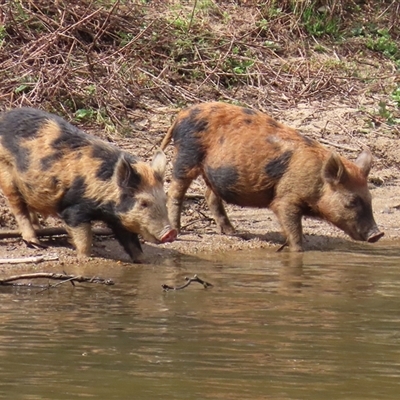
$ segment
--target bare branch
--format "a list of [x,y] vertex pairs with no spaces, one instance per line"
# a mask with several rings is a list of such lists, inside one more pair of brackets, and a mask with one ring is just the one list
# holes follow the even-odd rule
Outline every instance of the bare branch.
[[194,275],[193,278],[191,278],[185,277],[186,283],[180,286],[176,286],[176,287],[163,284],[162,287],[164,291],[175,290],[173,291],[180,290],[181,290],[189,286],[192,282],[196,282],[202,284],[206,289],[213,286],[212,284],[205,281],[201,279],[196,275]]
[[105,279],[98,277],[92,276],[94,277],[77,276],[65,274],[57,273],[52,273],[41,272],[37,273],[31,273],[18,275],[14,275],[6,278],[0,279],[0,285],[5,286],[33,286],[30,284],[16,284],[13,282],[20,280],[45,279],[59,280],[63,282],[76,282],[95,283],[107,285],[114,285],[114,282],[110,279]]

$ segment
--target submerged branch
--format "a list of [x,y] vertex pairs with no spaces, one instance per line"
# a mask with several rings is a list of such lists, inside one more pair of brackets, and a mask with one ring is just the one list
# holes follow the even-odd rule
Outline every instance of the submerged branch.
[[185,288],[191,284],[193,282],[197,282],[203,285],[206,289],[213,286],[212,284],[202,280],[196,275],[194,275],[193,278],[191,278],[185,277],[186,283],[180,286],[175,287],[164,284],[163,283],[162,287],[164,291],[175,290],[180,290]]
[[[57,280],[62,281],[54,286],[54,287],[66,282],[76,282],[95,283],[107,285],[114,285],[114,282],[110,279],[105,279],[98,277],[87,277],[78,275],[76,276],[67,274],[39,272],[40,273],[32,273],[16,275],[11,276],[6,278],[0,279],[0,286],[27,286],[32,287],[31,283],[14,283],[19,280],[44,279],[50,279]],[[39,286],[42,287],[48,288],[52,287],[48,285],[46,286]]]

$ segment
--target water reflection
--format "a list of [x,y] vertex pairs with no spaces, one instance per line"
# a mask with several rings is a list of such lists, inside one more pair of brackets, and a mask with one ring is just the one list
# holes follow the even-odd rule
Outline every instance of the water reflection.
[[[17,290],[1,292],[0,311],[2,326],[0,336],[0,399],[63,399],[80,398],[113,399],[297,399],[398,399],[400,371],[400,318],[399,314],[400,282],[400,245],[349,248],[334,252],[308,252],[303,254],[275,253],[264,251],[240,252],[229,255],[212,255],[211,259],[183,256],[154,265],[131,266],[112,263],[102,266],[86,266],[85,276],[94,273],[115,279],[118,285],[111,287],[94,286],[65,287],[38,295],[34,290]],[[206,291],[201,285],[192,285],[181,292],[162,292],[161,283],[179,284],[184,282],[184,277],[196,274],[215,285]]]

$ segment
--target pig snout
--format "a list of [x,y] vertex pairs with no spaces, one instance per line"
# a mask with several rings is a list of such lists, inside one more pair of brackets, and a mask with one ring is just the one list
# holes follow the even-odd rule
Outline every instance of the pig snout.
[[369,229],[364,231],[356,230],[352,232],[348,232],[349,235],[355,240],[359,241],[363,241],[371,243],[375,243],[376,242],[383,236],[384,236],[384,232],[381,232],[376,225]]
[[379,230],[380,229],[376,228],[372,230],[371,230],[368,235],[367,238],[367,242],[372,243],[373,243],[377,242],[380,238],[384,236],[384,232],[379,231]]
[[160,236],[160,242],[162,243],[173,242],[177,237],[177,230],[175,229],[173,229],[169,226],[165,228]]

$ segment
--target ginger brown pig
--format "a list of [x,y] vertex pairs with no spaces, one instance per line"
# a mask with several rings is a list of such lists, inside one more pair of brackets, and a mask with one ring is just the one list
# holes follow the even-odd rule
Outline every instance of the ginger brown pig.
[[200,175],[204,178],[207,188],[205,195],[210,210],[222,233],[232,234],[234,230],[224,209],[223,202],[249,207],[270,208],[277,217],[292,251],[303,251],[301,217],[310,216],[328,221],[342,230],[355,240],[374,242],[383,237],[374,220],[367,180],[373,158],[369,150],[364,150],[353,163],[315,141],[280,123],[263,113],[247,108],[216,102],[193,106],[180,112],[161,144],[163,151],[173,138],[176,151],[173,163],[172,181],[169,189],[167,206],[172,227],[179,230],[181,209],[184,196],[191,182]]
[[33,225],[37,225],[36,213],[57,216],[63,220],[80,257],[90,256],[92,243],[91,222],[95,220],[103,221],[111,228],[117,239],[134,262],[138,260],[141,250],[138,234],[142,235],[144,239],[156,243],[172,241],[176,238],[177,231],[171,227],[168,219],[163,181],[166,163],[166,157],[161,150],[157,151],[150,165],[115,147],[81,131],[58,116],[31,108],[19,108],[0,114],[0,186],[14,214],[24,240],[29,243],[40,244],[35,233]]

